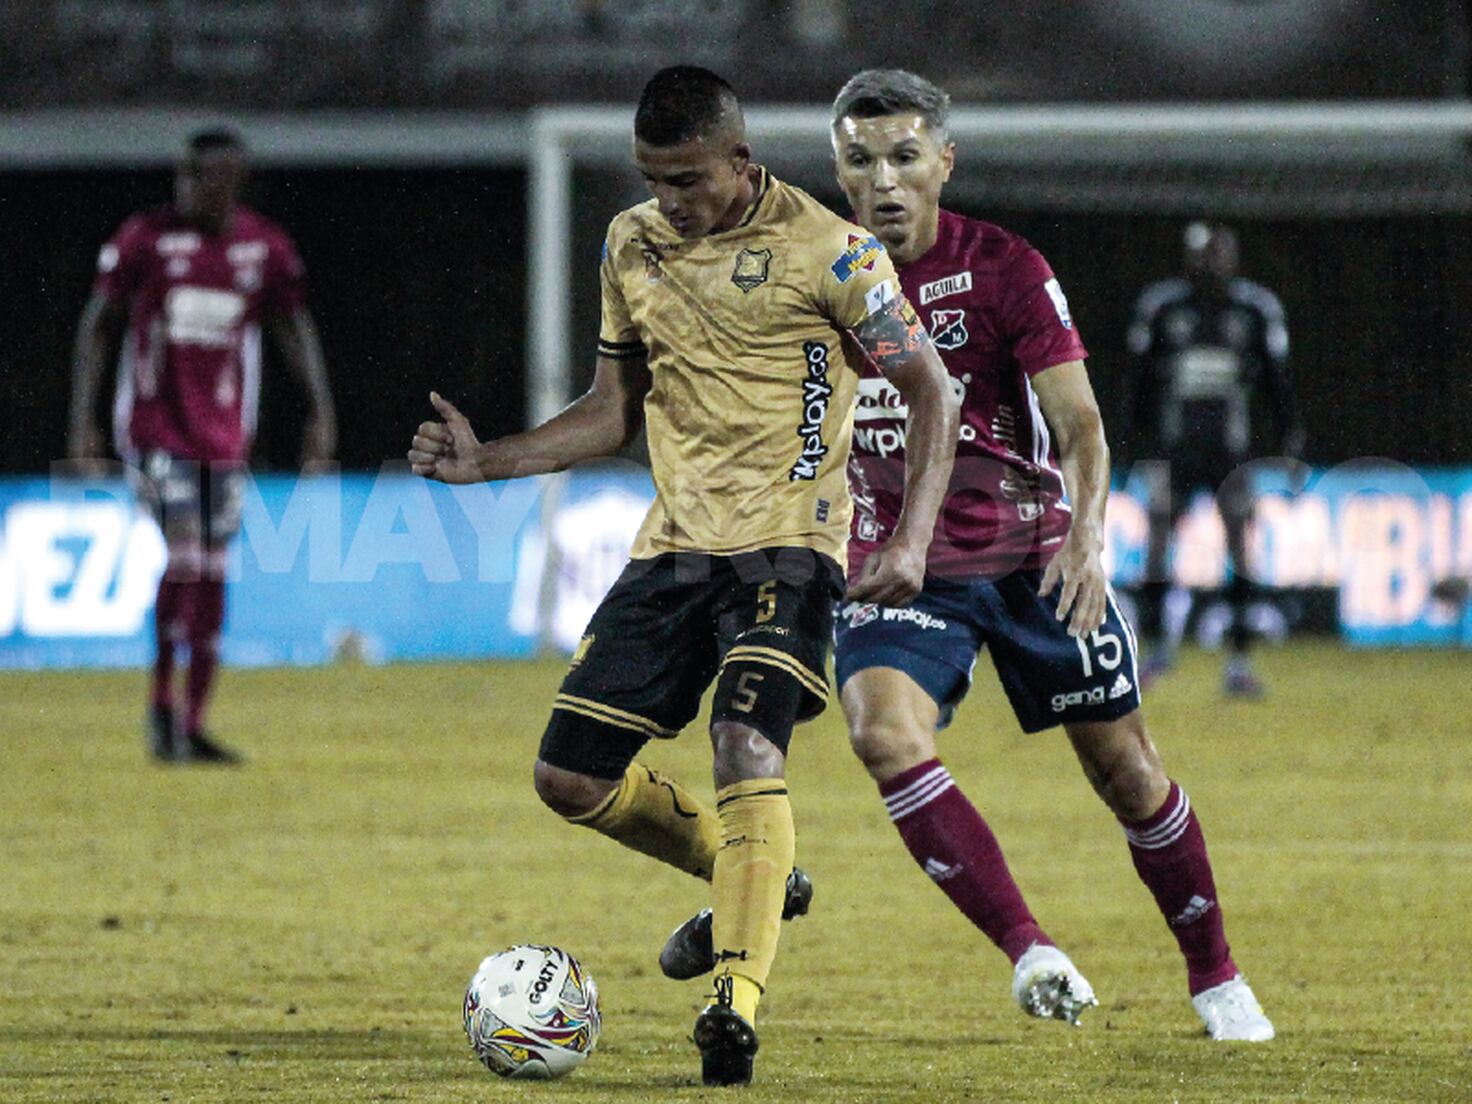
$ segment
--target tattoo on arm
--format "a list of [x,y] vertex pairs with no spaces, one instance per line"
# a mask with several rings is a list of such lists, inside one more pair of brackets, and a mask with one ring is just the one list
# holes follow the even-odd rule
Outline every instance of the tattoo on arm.
[[930,337],[914,309],[904,296],[900,295],[892,299],[857,327],[853,333],[866,353],[885,374],[909,361],[918,353],[931,344]]

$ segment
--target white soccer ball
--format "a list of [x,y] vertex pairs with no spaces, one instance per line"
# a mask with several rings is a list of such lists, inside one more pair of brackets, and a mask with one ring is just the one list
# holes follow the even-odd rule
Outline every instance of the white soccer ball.
[[519,945],[485,958],[468,985],[464,1000],[463,1024],[471,1045],[486,1068],[505,1078],[548,1079],[563,1076],[580,1066],[596,1046],[602,1022],[596,984],[577,960],[559,948],[540,945]]

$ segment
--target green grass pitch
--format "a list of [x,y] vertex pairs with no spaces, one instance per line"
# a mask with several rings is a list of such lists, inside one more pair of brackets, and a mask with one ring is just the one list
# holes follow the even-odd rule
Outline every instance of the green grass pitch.
[[[561,821],[536,802],[529,771],[561,663],[225,672],[214,717],[218,735],[250,756],[243,770],[161,768],[145,761],[140,729],[142,678],[137,673],[3,674],[0,692],[0,1101],[42,1101],[680,1101],[709,1099],[688,1034],[706,987],[663,979],[654,960],[667,931],[707,900],[704,886]],[[1020,735],[983,659],[976,690],[941,743],[948,767],[991,820],[1038,918],[1074,956],[1103,1001],[1079,1029],[1027,1020],[1009,1000],[1009,967],[911,863],[846,742],[837,709],[797,733],[790,768],[800,859],[817,883],[812,914],[787,925],[763,1014],[754,1101],[1472,1101],[1472,660],[1464,653],[1350,653],[1328,645],[1294,646],[1262,656],[1272,695],[1261,705],[1221,701],[1216,656],[1195,654],[1147,700],[1151,731],[1204,821],[1235,953],[1280,1032],[1265,1047],[1221,1046],[1201,1038],[1174,944],[1132,869],[1118,827],[1086,787],[1061,734]],[[499,1081],[475,1063],[458,1024],[463,985],[484,954],[518,941],[556,942],[581,957],[602,988],[605,1030],[598,1052],[570,1079],[541,1086]],[[700,726],[650,750],[647,759],[709,794],[709,752]]]

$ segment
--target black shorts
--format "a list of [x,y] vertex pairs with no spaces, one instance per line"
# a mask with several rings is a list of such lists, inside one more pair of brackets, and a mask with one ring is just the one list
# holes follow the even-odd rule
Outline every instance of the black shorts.
[[147,509],[167,538],[182,534],[199,534],[203,547],[210,548],[225,545],[236,535],[240,526],[245,476],[245,467],[234,464],[210,464],[178,457],[162,450],[147,450],[128,468],[129,481],[140,503]]
[[786,753],[793,725],[821,714],[828,696],[826,660],[832,634],[834,604],[842,593],[842,572],[833,559],[805,548],[778,548],[731,556],[673,553],[631,561],[591,618],[557,698],[540,750],[541,760],[563,769],[609,779],[619,778],[649,737],[672,738],[696,717],[705,688],[716,679],[711,718],[749,724]]

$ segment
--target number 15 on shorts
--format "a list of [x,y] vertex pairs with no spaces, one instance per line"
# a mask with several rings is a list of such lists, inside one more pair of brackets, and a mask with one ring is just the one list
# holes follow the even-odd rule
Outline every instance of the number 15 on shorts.
[[1119,635],[1099,629],[1086,636],[1081,636],[1074,638],[1080,653],[1084,677],[1089,678],[1094,675],[1095,663],[1102,671],[1112,671],[1119,667],[1124,657],[1124,648]]

